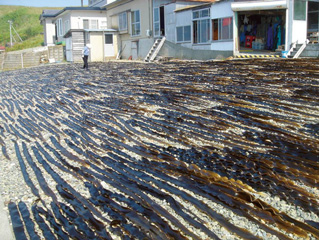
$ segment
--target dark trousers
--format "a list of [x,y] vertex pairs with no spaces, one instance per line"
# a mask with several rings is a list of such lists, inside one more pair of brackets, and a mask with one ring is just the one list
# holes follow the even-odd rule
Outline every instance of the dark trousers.
[[88,56],[86,55],[84,55],[83,59],[84,63],[83,70],[84,68],[88,69]]

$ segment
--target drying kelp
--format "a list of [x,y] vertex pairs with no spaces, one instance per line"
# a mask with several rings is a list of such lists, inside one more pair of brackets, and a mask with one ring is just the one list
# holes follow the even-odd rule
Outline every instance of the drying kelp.
[[262,239],[319,239],[319,156],[319,141],[318,137],[319,121],[319,60],[262,60],[207,62],[172,62],[156,64],[109,62],[92,64],[90,72],[82,71],[79,65],[63,65],[42,67],[2,73],[0,77],[0,106],[1,184],[2,195],[8,208],[16,238],[41,239]]

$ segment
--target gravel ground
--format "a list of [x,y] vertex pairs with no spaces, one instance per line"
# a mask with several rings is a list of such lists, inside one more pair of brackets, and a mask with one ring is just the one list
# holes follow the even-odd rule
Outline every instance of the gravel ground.
[[175,61],[160,63],[114,62],[90,64],[90,71],[82,70],[79,64],[53,65],[0,73],[0,190],[16,239],[239,239],[319,239],[319,75],[319,60],[255,59],[205,62]]

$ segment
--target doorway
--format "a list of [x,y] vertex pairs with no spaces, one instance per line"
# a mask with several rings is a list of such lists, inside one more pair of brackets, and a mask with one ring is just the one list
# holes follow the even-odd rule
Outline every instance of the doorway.
[[162,6],[159,8],[160,12],[160,34],[161,36],[165,36],[165,17],[164,10],[164,6]]
[[247,11],[238,12],[238,28],[240,52],[264,52],[262,51],[269,52],[282,51],[285,49],[286,15],[286,11],[281,9],[279,10],[269,10]]
[[102,34],[98,33],[91,33],[90,36],[90,42],[92,49],[91,47],[91,52],[90,57],[91,55],[91,60],[92,62],[96,62],[103,61],[104,60],[103,51],[101,51],[101,47],[103,46],[103,39]]
[[105,57],[114,57],[114,48],[113,41],[114,43],[113,38],[113,34],[105,34],[105,46],[104,44],[105,52]]

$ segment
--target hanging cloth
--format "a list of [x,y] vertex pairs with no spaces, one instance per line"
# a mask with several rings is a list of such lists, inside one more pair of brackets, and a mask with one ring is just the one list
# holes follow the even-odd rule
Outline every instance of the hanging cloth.
[[282,35],[281,31],[281,27],[279,24],[277,32],[277,44],[276,49],[278,49],[278,46],[281,45],[281,33]]
[[267,49],[270,50],[272,49],[273,45],[273,37],[274,39],[273,33],[273,29],[271,25],[270,26],[268,29],[267,34]]
[[225,26],[229,26],[231,23],[231,18],[224,18],[223,21],[223,28]]

